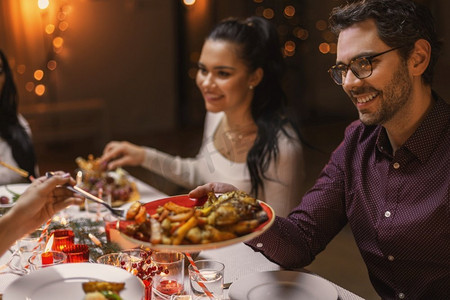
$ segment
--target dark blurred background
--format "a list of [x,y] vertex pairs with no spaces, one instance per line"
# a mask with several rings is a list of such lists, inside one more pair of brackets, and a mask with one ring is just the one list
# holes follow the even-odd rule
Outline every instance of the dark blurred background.
[[[58,169],[71,171],[76,168],[75,157],[91,155],[99,156],[106,142],[112,139],[129,141],[158,148],[167,152],[184,156],[195,155],[200,144],[205,110],[202,98],[194,82],[197,62],[205,36],[219,20],[229,17],[262,16],[270,20],[278,29],[282,51],[285,55],[288,68],[284,83],[293,110],[299,118],[304,138],[316,148],[305,148],[308,185],[312,184],[315,178],[342,137],[345,126],[358,117],[356,111],[341,89],[330,80],[327,70],[335,61],[336,38],[329,32],[327,21],[331,8],[347,1],[337,0],[77,0],[0,0],[0,48],[5,51],[13,69],[19,93],[19,110],[27,119],[31,126],[41,172]],[[364,267],[356,262],[354,257],[359,255],[349,232],[345,230],[329,247],[326,254],[311,269],[368,299],[374,297]],[[445,43],[450,40],[449,2],[445,0],[420,0],[432,9],[436,19],[438,30]],[[450,55],[446,44],[436,72],[434,89],[446,99],[450,99],[450,87],[447,73],[450,68]],[[172,184],[139,168],[127,168],[132,174],[169,194],[183,192]]]

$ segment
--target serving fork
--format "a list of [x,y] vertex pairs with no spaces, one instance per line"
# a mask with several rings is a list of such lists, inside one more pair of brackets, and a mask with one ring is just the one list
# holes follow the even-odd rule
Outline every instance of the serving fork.
[[[104,205],[110,212],[116,216],[121,219],[125,219],[126,211],[125,209],[115,208],[111,206],[111,205],[100,198],[95,196],[88,192],[77,186],[64,185],[64,187],[94,202]],[[46,177],[49,178],[53,176],[55,174],[52,172],[46,172]]]

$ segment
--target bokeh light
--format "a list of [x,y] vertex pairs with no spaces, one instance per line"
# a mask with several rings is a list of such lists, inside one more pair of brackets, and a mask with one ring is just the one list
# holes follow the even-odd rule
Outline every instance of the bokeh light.
[[328,26],[328,23],[324,20],[318,20],[315,25],[317,30],[321,31],[326,30]]
[[46,89],[45,86],[46,85],[40,84],[36,86],[35,89],[35,94],[39,96],[42,96],[45,92]]
[[293,35],[298,38],[302,40],[304,40],[308,39],[309,35],[309,32],[307,30],[300,27],[295,27],[293,30]]
[[269,8],[267,8],[263,10],[263,15],[262,13],[263,17],[265,17],[267,19],[272,19],[274,17],[274,13],[273,9]]
[[52,71],[56,69],[57,65],[57,62],[54,60],[50,60],[49,62],[48,60],[47,67],[48,69]]
[[28,92],[32,92],[34,89],[35,88],[35,84],[32,82],[28,82],[25,84],[25,88]]
[[67,30],[69,26],[68,22],[64,21],[63,21],[59,23],[58,27],[60,31],[65,31]]
[[41,9],[46,9],[49,5],[49,0],[38,0],[38,7]]
[[188,6],[194,5],[196,1],[197,0],[183,0],[183,3]]
[[19,64],[17,67],[17,73],[21,75],[23,75],[24,74],[26,70],[26,66],[23,64]]
[[38,81],[42,80],[42,79],[44,76],[44,72],[41,70],[39,69],[35,71],[34,74],[34,78]]
[[49,33],[49,35],[53,33],[55,29],[55,26],[52,24],[48,24],[47,26],[46,24],[45,31],[48,35]]
[[330,52],[330,45],[327,43],[321,43],[319,46],[319,50],[322,54],[326,54]]
[[286,18],[292,18],[295,14],[295,7],[291,5],[287,6],[286,6],[284,10],[284,14]]
[[53,46],[56,48],[61,48],[63,45],[64,41],[62,37],[57,37],[53,39]]

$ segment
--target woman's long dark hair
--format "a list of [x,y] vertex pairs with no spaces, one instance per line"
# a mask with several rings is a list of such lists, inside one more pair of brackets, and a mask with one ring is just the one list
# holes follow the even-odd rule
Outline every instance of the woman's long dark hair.
[[251,104],[251,110],[252,116],[258,128],[257,136],[254,143],[247,156],[247,164],[251,179],[251,193],[257,196],[259,186],[264,190],[263,179],[267,179],[265,174],[272,160],[276,159],[279,151],[277,135],[280,131],[290,138],[296,138],[289,135],[285,128],[287,124],[291,125],[300,140],[300,133],[292,118],[288,117],[287,108],[287,98],[282,88],[281,79],[284,72],[284,60],[281,53],[278,35],[274,26],[263,18],[257,17],[251,17],[244,20],[240,20],[232,18],[221,21],[212,31],[206,39],[227,41],[238,45],[238,57],[248,66],[250,73],[259,68],[263,68],[264,74],[262,81],[254,88],[254,97]]
[[10,67],[4,54],[0,49],[0,58],[3,63],[3,71],[5,78],[3,87],[0,94],[0,136],[11,146],[12,154],[19,167],[29,172],[29,174],[35,177],[35,167],[36,161],[34,149],[31,139],[19,122],[17,112],[17,92]]

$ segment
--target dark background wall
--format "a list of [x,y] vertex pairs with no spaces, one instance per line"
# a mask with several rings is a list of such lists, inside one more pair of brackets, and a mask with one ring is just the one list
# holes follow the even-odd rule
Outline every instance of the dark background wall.
[[[294,108],[304,124],[331,122],[356,118],[356,112],[339,87],[334,85],[326,71],[334,63],[335,55],[333,51],[324,54],[319,51],[319,45],[324,42],[331,44],[335,42],[325,26],[331,8],[344,2],[340,0],[315,1],[311,0],[243,0],[239,1],[217,0],[197,0],[193,6],[186,6],[182,1],[146,0],[60,0],[46,10],[40,10],[33,1],[17,0],[4,0],[0,6],[0,47],[5,50],[15,70],[21,65],[26,66],[26,72],[15,72],[20,98],[20,106],[25,114],[36,109],[36,105],[70,102],[69,110],[80,102],[95,98],[101,99],[101,103],[91,110],[92,115],[84,121],[84,116],[89,114],[89,109],[81,110],[77,116],[65,117],[64,112],[47,116],[54,119],[49,128],[65,127],[76,123],[77,117],[87,124],[94,118],[104,120],[91,126],[101,126],[104,139],[117,138],[124,139],[153,132],[179,130],[202,125],[204,113],[203,101],[194,83],[195,67],[204,38],[215,23],[226,17],[243,17],[266,14],[279,30],[282,46],[287,40],[295,43],[294,55],[286,57],[288,69],[285,79],[285,87]],[[440,34],[449,41],[450,24],[444,12],[449,10],[448,0],[422,0],[434,10]],[[448,45],[444,50],[437,70],[435,88],[445,98],[450,98],[450,88],[446,81],[450,63]],[[41,117],[30,114],[32,126],[38,138],[40,129],[44,130],[44,118],[50,108],[46,107],[40,111]],[[70,25],[64,32],[56,30],[52,35],[44,34],[47,23],[59,24],[63,21]],[[43,82],[47,88],[44,95],[38,97],[34,91],[25,88],[30,82],[36,85]],[[64,38],[64,47],[56,54],[51,46],[52,40],[56,35]],[[41,68],[46,72],[42,81],[33,80],[33,71]],[[45,65],[50,58],[58,62],[58,67],[53,71],[46,70]],[[296,9],[293,17],[286,17],[283,11],[289,5]],[[300,28],[307,34],[300,37],[295,36],[294,32]],[[84,136],[72,131],[66,138]],[[62,20],[58,14],[62,8],[67,12]],[[42,141],[53,142],[48,137]]]

